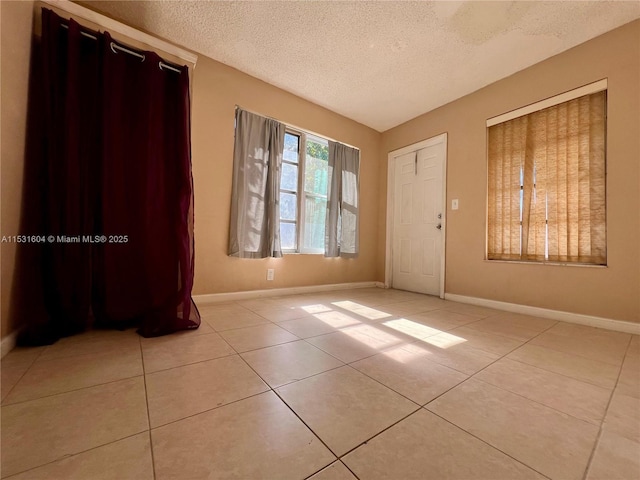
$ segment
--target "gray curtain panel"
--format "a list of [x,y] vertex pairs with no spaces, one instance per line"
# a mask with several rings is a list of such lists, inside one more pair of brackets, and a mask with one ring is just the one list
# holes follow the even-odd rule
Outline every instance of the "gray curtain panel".
[[358,256],[359,242],[359,150],[347,146],[337,142],[329,141],[329,176],[327,210],[325,229],[325,257],[339,257],[354,258]]
[[279,196],[281,164],[284,145],[285,125],[276,121],[237,108],[235,139],[229,245],[228,255],[243,258],[281,257]]

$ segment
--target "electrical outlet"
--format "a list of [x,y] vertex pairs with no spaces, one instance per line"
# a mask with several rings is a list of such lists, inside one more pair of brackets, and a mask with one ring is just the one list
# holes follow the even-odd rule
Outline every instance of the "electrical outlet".
[[452,202],[452,210],[458,210],[459,206],[459,200],[457,199],[453,199]]
[[274,269],[267,269],[267,281],[273,281],[274,279]]

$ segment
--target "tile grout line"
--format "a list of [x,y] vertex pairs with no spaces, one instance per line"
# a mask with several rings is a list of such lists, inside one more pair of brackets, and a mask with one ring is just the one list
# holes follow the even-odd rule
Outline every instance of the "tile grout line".
[[[304,341],[309,345],[319,350],[337,360],[343,363],[343,365],[336,367],[299,379],[283,384],[276,388],[280,388],[318,375],[347,366],[351,367],[355,371],[378,383],[388,389],[421,407],[433,400],[433,399],[423,405],[416,402],[410,398],[364,372],[357,369],[353,364],[361,361],[366,360],[384,353],[384,352],[393,348],[402,348],[397,346],[391,346],[383,350],[378,351],[370,355],[348,362],[345,361],[324,350],[320,347],[312,343],[307,341],[307,337],[302,339]],[[447,366],[439,364],[430,360],[424,359],[439,366],[445,367],[469,377],[469,375]],[[448,391],[461,383],[461,382],[446,390]],[[415,342],[410,342],[412,344],[422,340],[418,338]],[[334,333],[340,333],[337,331],[326,335],[330,335]]]
[[619,367],[618,374],[614,385],[611,391],[605,410],[604,414],[600,422],[598,433],[592,449],[584,472],[583,479],[586,480],[590,470],[594,456],[603,434],[605,421],[616,390],[618,386],[626,358],[630,350],[633,339],[633,335],[631,335],[628,341],[622,361]]
[[[350,364],[345,364],[344,367],[349,367],[354,371],[363,375],[377,383],[383,387],[388,389],[417,406],[417,408],[385,428],[353,447],[343,454],[336,457],[344,464],[342,460],[344,457],[363,445],[367,444],[367,443],[399,423],[421,410],[423,406],[419,404],[388,386],[382,383],[376,379],[358,370]],[[316,376],[327,372],[322,372],[313,376]],[[351,469],[345,464],[345,465],[351,472]],[[336,367],[334,370],[341,367]]]
[[[626,349],[625,352],[625,356],[619,366],[574,353],[565,351],[542,345],[532,343],[530,346],[544,349],[585,360],[587,360],[612,367],[622,368],[621,367],[626,357]],[[579,379],[566,374],[556,372],[547,368],[527,362],[523,360],[509,358],[514,361],[530,366],[575,380],[594,386],[607,389],[609,388],[583,379]],[[549,330],[558,324],[564,323],[565,324],[572,325],[570,322],[557,321],[553,326],[528,340],[520,346],[508,353],[507,355],[512,353],[516,350],[529,343],[536,338]],[[617,385],[614,382],[612,389]],[[627,334],[632,336],[633,338],[633,334]]]
[[161,373],[169,371],[188,366],[196,365],[198,364],[216,360],[230,357],[238,354],[234,349],[234,353],[231,353],[220,356],[210,358],[191,362],[186,363],[170,367],[152,371],[144,374],[147,375],[154,375],[158,373]]
[[[564,323],[566,322],[556,321],[553,325],[542,331],[537,335],[528,340],[524,343],[508,352],[501,357],[487,365],[459,384],[456,386],[458,386],[472,378],[477,381],[490,385],[495,388],[511,393],[540,405],[576,419],[593,426],[595,425],[582,419],[578,419],[572,415],[560,411],[524,396],[503,388],[494,385],[487,382],[484,382],[480,379],[474,378],[477,374],[484,370],[513,352],[518,349],[526,345],[539,336],[551,329],[559,323]],[[427,405],[435,400],[434,398],[433,400],[423,407],[432,413],[465,432],[480,440],[495,449],[542,475],[543,474],[531,466],[513,457],[496,446],[489,443],[481,438],[450,421],[444,417],[433,411],[428,409]],[[599,432],[594,443],[590,457],[586,463],[584,476],[586,474],[590,465],[592,455],[595,450],[600,434]],[[606,415],[606,411],[601,422],[604,422],[604,418]],[[611,397],[615,388],[615,386],[612,390]],[[622,370],[622,364],[619,369]],[[554,371],[549,373],[555,373]],[[627,348],[628,349],[630,344],[629,344]],[[545,475],[545,477],[550,478]]]
[[516,462],[537,473],[546,478],[551,480],[551,477],[542,473],[533,467],[511,455],[503,451],[482,438],[468,431],[444,417],[437,413],[433,411],[426,408],[426,406],[422,408],[446,422],[454,427],[478,440],[486,445],[492,449],[510,458]]
[[72,454],[68,454],[63,456],[39,465],[18,472],[12,473],[9,477],[2,476],[2,480],[10,480],[14,477],[25,473],[31,471],[56,463],[60,461],[70,459],[80,455],[106,446],[111,445],[124,440],[129,439],[146,432],[146,430],[142,430],[142,431],[134,433],[118,439],[107,442],[103,444],[92,447]]
[[[598,431],[594,445],[590,453],[589,458],[582,477],[583,480],[587,480],[589,472],[591,468],[592,463],[594,456],[603,434],[603,429],[601,424]],[[604,422],[604,416],[603,419]],[[606,412],[605,415],[606,417]]]
[[[153,450],[153,445],[151,437],[151,429],[150,414],[148,404],[148,397],[146,383],[146,372],[144,366],[144,357],[142,347],[142,340],[140,337],[138,338],[140,358],[142,369],[142,374],[123,378],[107,382],[93,384],[75,389],[69,390],[48,395],[40,396],[35,398],[9,404],[7,406],[11,405],[15,405],[27,402],[55,396],[87,389],[94,387],[105,385],[141,376],[143,377],[144,386],[145,390],[145,398],[147,409],[147,418],[149,427],[147,430],[149,434],[150,445],[152,461],[152,466],[154,473],[154,479],[156,475],[155,472],[155,462]],[[75,456],[88,451],[108,445],[139,434],[144,432],[137,432],[137,433],[99,445],[90,449],[85,450],[75,453],[70,456]],[[27,373],[33,366],[36,362],[43,354],[48,348],[44,348],[32,361],[21,377],[7,394],[7,397],[12,390]],[[209,325],[213,331],[207,333],[216,333],[224,342],[228,344],[231,349],[241,358],[246,362],[241,356],[239,352],[226,341],[214,328]],[[58,458],[44,464],[32,468],[24,471],[32,470],[61,460],[63,458]],[[235,354],[225,355],[225,356],[212,359],[203,360],[198,362],[193,362],[192,364],[202,363],[206,361],[214,360],[218,358],[222,358],[234,355]],[[264,382],[267,387],[271,390],[288,406],[277,393],[271,387],[268,383]],[[190,364],[186,364],[166,369],[157,371],[159,372],[181,367],[187,365],[192,365]],[[78,356],[79,355],[71,355],[63,357],[55,357],[58,358],[66,358]],[[265,318],[269,322],[274,325],[277,323]],[[311,432],[315,435],[315,432],[307,426]],[[238,401],[251,397],[245,397],[245,398],[237,400]],[[258,395],[266,392],[261,392],[255,395]],[[269,347],[261,347],[260,349],[267,348]],[[202,334],[198,336],[207,335],[208,334]],[[335,368],[340,368],[345,365],[340,366]],[[215,408],[206,411],[212,410],[219,407],[213,407]],[[327,447],[331,453],[333,451]],[[294,340],[295,341],[303,340],[304,339]],[[228,403],[236,403],[236,401]],[[284,343],[290,343],[289,341]],[[204,413],[203,411],[198,413]],[[174,423],[173,421],[168,423]],[[194,414],[193,416],[198,414]],[[178,421],[183,419],[179,419]]]
[[[569,352],[565,351],[553,346],[549,346],[540,344],[531,344],[534,346],[545,348],[553,351],[572,355],[581,358],[589,360],[603,364],[613,366],[618,366],[618,365],[608,362],[583,355],[577,353]],[[559,321],[556,323],[569,323],[567,322]],[[632,335],[634,334],[625,334],[627,335]],[[568,336],[569,339],[573,337]],[[625,333],[619,332],[624,335]],[[592,328],[597,328],[596,326]],[[535,338],[540,335],[537,335]]]
[[[150,431],[196,416],[226,406],[263,394],[270,390],[272,390],[269,384],[247,364],[252,371],[254,371],[263,382],[267,388],[266,390],[229,402],[195,413],[185,416],[175,420],[152,427],[150,426]],[[240,353],[235,350],[222,336],[221,339],[235,352],[228,355],[177,366],[168,368],[168,369],[156,371],[149,373],[149,375],[153,375],[157,373],[180,368],[186,366],[194,365],[207,362],[236,356],[243,360],[246,364],[247,363]]]
[[[569,413],[562,411],[521,394],[483,380],[479,378],[473,378],[479,373],[483,371],[499,361],[505,358],[516,350],[528,344],[534,339],[550,330],[559,323],[565,323],[560,321],[555,321],[557,322],[525,342],[506,353],[501,357],[482,368],[460,383],[463,383],[472,378],[475,380],[507,392],[565,415],[590,425],[597,426],[597,425],[581,418],[576,417]],[[566,375],[561,374],[545,369],[541,367],[516,360],[508,358],[508,360],[516,362],[554,374],[593,386],[605,389],[607,388]],[[615,386],[613,386],[611,396],[615,387]],[[568,352],[560,352],[564,354]],[[537,344],[531,344],[535,346]]]
[[[81,454],[109,445],[138,435],[144,432],[144,430],[127,436],[113,440],[97,446],[84,450],[75,453],[67,456],[63,456],[37,466],[10,475],[13,476],[52,464],[65,459],[74,457]],[[136,375],[102,383],[87,386],[47,395],[40,396],[35,398],[9,404],[1,406],[11,406],[56,396],[88,389],[93,387],[105,385],[142,376],[144,377],[144,373],[141,375]],[[36,356],[21,378],[26,374],[47,349],[45,348]],[[140,355],[141,365],[143,364],[142,359],[142,352],[140,349]],[[68,357],[55,357],[58,358],[70,358]],[[146,395],[146,387],[145,389],[145,397]]]
[[143,339],[139,338],[139,342],[140,356],[142,366],[143,374],[143,383],[145,394],[145,403],[147,412],[148,432],[148,436],[149,440],[150,450],[152,465],[152,471],[154,480],[156,479],[156,471],[154,449],[151,431],[150,411],[149,406],[149,395],[147,389],[147,383],[145,366],[144,361],[144,355],[142,345],[142,340]]
[[[560,376],[565,378],[583,383],[587,385],[603,389],[611,389],[615,387],[606,387],[592,382],[585,379],[581,379],[571,376],[567,374],[554,371],[548,369],[543,367],[543,366],[531,364],[519,359],[512,358],[508,358],[510,361],[531,367],[536,368],[545,372]],[[574,355],[566,352],[559,352],[561,353],[565,353],[569,355]],[[535,344],[531,344],[534,346],[539,346]],[[513,351],[509,352],[513,354]],[[579,358],[585,358],[584,356]],[[545,346],[541,348],[546,348]]]
[[353,472],[342,460],[340,457],[336,457],[336,460],[332,461],[330,464],[323,467],[309,475],[305,477],[304,476],[304,480],[310,480],[316,475],[322,472],[331,467],[331,465],[338,463],[342,464],[356,479],[356,480],[360,480],[360,477]]
[[[128,376],[107,381],[103,381],[89,385],[82,386],[58,392],[45,394],[39,396],[5,404],[4,402],[2,406],[18,405],[27,402],[34,401],[39,399],[52,397],[58,395],[79,391],[99,386],[106,385],[124,380],[138,377],[144,374],[144,366],[142,374]],[[28,368],[20,379],[11,389],[5,398],[8,398],[11,392],[34,365],[44,352],[43,350]],[[79,354],[62,357],[56,357],[46,361],[51,361],[61,359],[67,359],[77,357],[82,357],[88,355],[96,355],[92,353],[86,354]],[[171,368],[177,368],[176,366]]]
[[[558,322],[557,321],[537,335],[528,340],[522,344],[515,347],[492,362],[486,365],[455,386],[444,392],[437,397],[428,402],[422,408],[435,415],[464,432],[479,440],[493,449],[507,456],[517,462],[547,478],[550,478],[548,476],[543,474],[533,467],[523,461],[516,458],[480,437],[449,420],[435,412],[427,408],[428,405],[455,388],[463,384],[472,378],[477,381],[482,381],[479,379],[474,378],[477,374],[488,368],[516,350],[522,347],[538,336],[544,333],[555,326]],[[514,392],[483,382],[484,383],[507,392],[514,394]],[[530,401],[533,401],[521,395],[515,394]]]
[[598,427],[597,423],[593,423],[586,420],[582,418],[579,418],[571,414],[545,404],[538,401],[525,396],[525,395],[509,390],[505,388],[488,382],[481,379],[473,379],[476,381],[511,394],[536,404],[560,414],[564,416],[570,417],[575,420],[586,424],[589,426]]
[[[365,372],[361,371],[356,368],[351,364],[344,365],[350,367],[354,371],[358,373],[363,375],[369,379],[375,382],[389,390],[393,392],[421,408],[428,402],[422,405],[398,391],[391,387],[383,383],[379,380],[369,375]],[[354,363],[360,361],[359,359],[355,361],[351,363]],[[369,358],[371,357],[366,357]]]
[[539,336],[545,333],[559,323],[557,321],[547,328],[543,330],[536,335],[527,340],[523,343],[515,347],[511,350],[507,352],[494,361],[488,364],[477,371],[468,378],[472,378],[492,365],[502,359],[505,358],[512,353],[517,350],[528,344],[533,340]]
[[[218,408],[236,403],[243,400],[265,393],[270,390],[272,391],[290,408],[286,402],[279,396],[275,390],[284,386],[293,384],[299,381],[314,377],[330,371],[338,369],[349,365],[349,364],[327,352],[326,352],[317,346],[307,341],[303,338],[299,338],[291,341],[273,345],[257,348],[253,350],[249,350],[245,352],[239,352],[232,346],[222,337],[221,337],[229,346],[235,353],[223,356],[191,363],[168,368],[166,369],[151,372],[147,375],[153,375],[157,373],[179,368],[186,366],[212,361],[224,358],[228,358],[236,355],[242,359],[247,365],[264,383],[268,388],[268,390],[254,394],[248,396],[231,402],[226,403],[223,405],[218,405],[214,407],[179,419],[160,425],[151,428],[152,430],[158,428],[177,422],[186,418],[192,417],[201,413],[209,412]],[[290,382],[280,385],[276,387],[272,387],[260,374],[251,367],[243,356],[243,354],[252,352],[276,347],[290,343],[300,342],[298,341],[304,341],[313,348],[317,349],[323,353],[330,356],[338,361],[342,363],[342,365],[310,375],[306,377],[299,379],[293,380]],[[365,358],[371,358],[368,356],[361,359],[355,361],[363,360]],[[377,352],[371,355],[374,356],[381,352]],[[307,426],[314,434],[315,436],[315,432]],[[272,323],[276,323],[269,320]],[[217,331],[214,333],[218,333]],[[331,449],[328,450],[332,451]]]
[[[240,355],[239,356],[251,370],[262,380],[272,393],[276,395],[276,396],[295,416],[330,453],[332,455],[336,458],[336,460],[332,460],[329,464],[325,465],[319,470],[310,475],[314,475],[320,471],[333,463],[340,458],[334,452],[320,437],[298,414],[278,393],[251,365]],[[341,368],[340,366],[335,368]],[[261,393],[266,393],[266,391]]]
[[[47,350],[50,345],[47,345],[47,348],[45,348],[40,352],[34,358],[26,369],[20,377],[9,390],[0,403],[0,407],[3,407],[7,405],[13,405],[11,404],[5,404],[4,401],[9,397],[11,393],[20,382],[27,374],[33,366],[43,353]],[[1,360],[0,363],[1,365]],[[20,402],[15,402],[18,403]]]
[[265,320],[263,322],[249,325],[246,325],[238,327],[226,328],[222,330],[218,330],[205,319],[204,322],[208,324],[214,331],[214,332],[219,334],[219,335],[224,332],[240,330],[240,329],[247,328],[257,327],[260,326],[267,325],[270,323],[274,323],[269,320],[264,318],[265,317],[260,317],[261,320]]
[[[554,324],[518,346],[509,351],[496,360],[482,368],[470,376],[468,378],[473,378],[479,373],[485,370],[494,364],[503,359],[517,350],[527,345],[536,338],[547,332],[559,323],[565,323],[557,320]],[[508,358],[508,360],[516,362],[546,371],[547,372],[558,375],[588,384],[588,385],[597,386],[601,388],[605,388],[598,385],[595,385],[588,382],[577,379],[568,375],[560,374],[544,368],[514,359]],[[529,398],[506,389],[492,384],[481,379],[475,378],[476,381],[480,381],[484,383],[519,396],[526,399],[552,409],[553,408],[536,401]],[[572,415],[556,410],[567,415],[572,416]],[[538,346],[535,343],[531,345]],[[564,354],[568,352],[560,352]],[[577,419],[583,421],[582,419]]]
[[225,403],[221,405],[217,405],[213,407],[194,413],[179,418],[150,428],[150,431],[159,429],[179,422],[187,419],[192,418],[201,414],[207,413],[217,409],[231,405],[263,394],[268,392],[269,389],[263,391],[252,394],[242,398]]
[[264,380],[270,388],[274,390],[288,386],[298,382],[306,380],[323,374],[329,372],[348,366],[347,364],[343,364],[338,366],[330,368],[326,370],[309,375],[302,378],[296,379],[282,384],[275,387],[273,387]]
[[[357,478],[359,478],[342,460],[343,457],[363,444],[367,442],[376,436],[381,432],[368,439],[342,455],[338,456],[320,437],[298,414],[280,395],[261,375],[256,371],[252,367],[240,353],[239,355],[247,364],[251,370],[255,372],[269,388],[289,409],[312,433],[328,450],[330,452]],[[302,341],[343,363],[343,365],[308,376],[301,379],[294,380],[291,382],[275,387],[279,388],[310,378],[347,366],[353,370],[364,375],[380,384],[382,386],[405,398],[409,401],[415,404],[418,408],[388,427],[383,430],[384,431],[413,414],[420,410],[421,406],[417,404],[403,395],[390,388],[356,369],[347,363],[328,352],[310,342],[308,342],[306,338],[298,338],[300,339],[295,341]],[[318,471],[311,474],[308,478],[323,470],[336,461],[334,461],[318,470]],[[339,332],[339,329],[335,332],[332,332],[325,335],[328,335]],[[374,356],[382,352],[376,352],[370,356]],[[271,348],[269,347],[263,347],[262,349]],[[277,344],[270,347],[278,346]],[[354,361],[364,360],[363,359],[356,360]],[[278,323],[271,321],[275,324]],[[352,311],[347,313],[353,313]],[[368,324],[365,321],[364,324]],[[312,336],[307,338],[313,338]],[[286,343],[292,343],[291,341]],[[247,353],[246,351],[241,353]],[[369,358],[369,356],[364,358]]]
[[[403,397],[418,407],[418,408],[401,418],[395,422],[369,438],[368,438],[343,454],[339,456],[335,454],[335,452],[327,446],[327,447],[350,472],[357,478],[359,478],[344,462],[342,459],[347,455],[389,429],[422,409],[424,407],[386,385],[383,384],[376,379],[371,377],[365,373],[358,370],[349,363],[347,363],[335,356],[310,342],[308,342],[306,338],[302,338],[303,341],[336,359],[344,363],[342,366],[315,374],[305,378],[291,382],[285,385],[290,385],[299,381],[319,375],[345,366],[350,368],[356,372],[361,374],[374,381],[382,386]],[[274,390],[274,392],[289,408],[314,434],[317,437],[324,443],[316,432],[307,425],[284,399]],[[382,353],[382,351],[377,351],[371,355],[355,360],[352,363],[367,359]],[[325,335],[331,335],[335,333],[339,333],[340,329],[336,331]],[[392,318],[398,316],[392,314]],[[369,323],[365,322],[363,323],[369,326]],[[312,336],[307,338],[313,338]]]
[[[252,366],[242,357],[242,353],[247,353],[250,351],[239,353],[234,347],[229,344],[229,346],[237,353],[218,358],[225,358],[236,355],[260,378],[267,388],[266,390],[220,405],[180,418],[164,424],[153,427],[150,426],[150,431],[162,427],[208,412],[257,396],[261,395],[270,391],[276,395],[277,397],[301,422],[327,449],[335,458],[331,463],[322,467],[319,471],[325,468],[338,460],[338,457],[322,440],[299,416],[276,391],[258,372],[254,370]],[[332,369],[341,368],[346,365],[341,365]],[[320,372],[311,376],[315,376],[326,372]],[[262,347],[256,350],[264,349],[269,347]],[[278,344],[271,347],[274,347],[284,344]],[[293,342],[284,342],[288,344]],[[181,367],[172,367],[176,369]],[[299,341],[304,339],[294,340]],[[203,363],[202,362],[194,362],[196,363]],[[296,383],[294,381],[290,383]],[[313,475],[318,472],[314,472]],[[280,386],[275,388],[280,388]]]
[[[513,348],[513,349],[504,354],[493,361],[472,374],[468,374],[452,368],[445,365],[445,367],[450,368],[455,371],[463,374],[467,376],[467,378],[438,395],[422,406],[424,409],[430,403],[434,401],[465,382],[472,378],[477,374],[489,367],[495,363],[501,360],[511,353],[519,348],[525,344],[523,344]],[[491,351],[486,353],[492,353]]]
[[118,382],[144,376],[144,374],[142,373],[138,375],[134,375],[104,382],[94,384],[71,389],[60,392],[52,393],[28,399],[2,405],[2,407],[7,407],[11,406],[18,405],[43,399],[80,391],[85,390],[96,387],[107,385]]
[[[240,352],[229,343],[230,342],[219,333],[232,330],[238,330],[244,328],[249,328],[266,325],[268,324],[259,324],[250,326],[220,331],[215,330],[211,325],[208,325],[212,328],[213,332],[206,333],[197,335],[197,337],[202,337],[206,335],[216,334],[233,352],[219,356],[195,361],[156,370],[147,374],[148,375],[153,375],[157,373],[164,372],[187,366],[194,365],[232,356],[247,353],[294,342],[303,340],[299,338],[272,345],[261,347]],[[272,324],[276,324],[268,320]],[[294,334],[290,332],[289,333]]]
[[360,480],[360,477],[344,462],[342,458],[339,458],[338,461],[348,469],[354,477],[358,480]]
[[[317,318],[314,314],[308,313],[300,317],[279,321],[275,321],[265,317],[256,311],[251,310],[247,307],[241,306],[251,311],[273,325],[277,326],[298,337],[298,340],[293,340],[289,342],[284,342],[281,344],[288,343],[300,340],[307,340],[307,338],[311,338],[339,333],[342,329],[336,329],[336,331],[302,338],[279,324],[284,322],[302,319],[303,318]],[[333,305],[330,301],[325,303],[331,303],[332,307],[329,307],[333,310],[352,315],[354,314],[365,319],[365,320],[358,322],[364,325],[369,325],[375,327],[381,323],[375,321],[355,312],[350,311],[338,306]],[[222,330],[218,331],[213,325],[208,324],[213,330],[221,336],[222,332],[233,330],[239,330],[245,328],[257,327],[264,324],[250,325],[241,327]],[[415,312],[409,315],[415,315],[426,312],[442,310],[444,309],[437,306],[437,308]],[[380,319],[386,321],[395,319],[404,318],[403,314],[395,315],[397,314],[390,314],[390,319]],[[253,351],[268,348],[272,346],[276,346],[277,344],[258,348],[246,351]],[[484,319],[485,317],[463,324],[468,325]],[[311,344],[312,345],[328,354],[333,356],[332,354],[315,345]],[[298,306],[288,307],[284,305],[280,308],[302,308]],[[372,356],[381,352],[376,352],[370,356]],[[396,303],[401,303],[405,301],[400,301]],[[247,353],[245,352],[237,352],[240,353]],[[384,305],[378,307],[382,308]],[[341,359],[334,357],[341,361]]]
[[417,407],[417,408],[391,424],[372,436],[361,442],[344,453],[338,457],[342,462],[342,459],[356,450],[362,446],[373,440],[395,426],[418,412],[424,408],[413,402]]
[[[424,408],[426,409],[426,405],[434,400],[440,396],[444,395],[445,391],[438,396],[423,405],[418,404],[409,398],[397,391],[365,373],[358,370],[349,363],[344,364],[349,367],[356,372],[361,374],[381,385],[381,386],[390,390],[397,394],[406,399],[417,406],[418,408],[400,419],[369,438],[352,448],[342,455],[338,456],[338,459],[344,464],[342,458],[373,439],[404,420]],[[335,455],[335,454],[324,442],[312,428],[308,425],[306,423],[278,393],[254,370],[254,371],[269,387],[288,407],[313,434]],[[488,365],[484,367],[480,370],[472,375],[468,375],[466,379],[448,389],[447,392],[458,386],[466,381],[474,375],[485,368],[498,361],[502,358],[509,354],[513,351],[519,348],[523,345],[529,342],[531,339],[526,342],[518,346],[499,357]],[[287,385],[288,385],[316,376],[342,367],[343,366],[337,367],[332,369],[323,371],[305,378],[296,380],[280,386],[276,388],[280,388]],[[342,360],[323,350],[319,347],[315,345],[310,342],[308,342],[306,338],[299,339],[306,342],[310,345],[318,349],[342,362]],[[354,361],[353,363],[375,356],[384,352],[382,351],[378,351],[369,356]],[[497,448],[480,439],[482,441],[488,445],[492,448],[512,458],[512,457],[503,452]],[[464,326],[483,320],[489,317],[483,317],[468,323]],[[514,458],[513,460],[533,470],[538,471],[518,460]],[[545,330],[539,333],[536,337],[556,325],[559,322],[556,322],[550,326]],[[339,332],[339,329],[337,332],[333,332],[325,335],[329,335]],[[415,343],[423,339],[417,339],[416,342],[411,343]],[[456,427],[464,431],[464,430],[456,425]],[[392,315],[392,317],[396,317],[399,315]],[[422,313],[423,312],[418,312],[414,314]],[[365,325],[370,323],[364,322]],[[351,471],[346,465],[345,463],[345,467],[346,467]],[[425,310],[428,311],[435,311],[433,310]],[[466,375],[464,372],[459,372]],[[434,413],[429,410],[426,410],[432,413]],[[249,364],[249,367],[253,369]],[[262,347],[265,348],[270,348],[268,347]],[[488,333],[487,331],[483,333]],[[393,348],[392,346],[388,348]],[[326,466],[322,468],[326,468]],[[478,437],[473,436],[476,438]],[[434,309],[437,310],[439,309]],[[348,312],[351,313],[353,312]],[[456,313],[458,312],[453,312]],[[273,345],[276,346],[278,345]],[[242,352],[245,353],[247,352]],[[433,362],[436,363],[438,362]],[[449,368],[451,367],[446,367]]]

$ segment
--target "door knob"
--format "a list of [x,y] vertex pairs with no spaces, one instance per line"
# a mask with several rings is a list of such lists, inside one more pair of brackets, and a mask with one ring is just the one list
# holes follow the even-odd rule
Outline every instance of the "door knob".
[[436,228],[440,230],[442,229],[442,225],[440,222],[437,226],[436,224]]

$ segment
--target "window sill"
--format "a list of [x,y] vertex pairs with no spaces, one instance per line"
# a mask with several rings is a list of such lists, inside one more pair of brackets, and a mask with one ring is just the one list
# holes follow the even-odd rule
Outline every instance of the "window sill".
[[534,261],[512,260],[490,260],[485,258],[483,262],[488,263],[516,264],[548,266],[573,267],[578,267],[595,268],[604,269],[608,268],[608,265],[599,265],[584,263],[562,262],[540,262]]
[[324,253],[322,252],[288,252],[282,251],[283,256],[288,255],[296,255],[294,256],[301,255],[309,255],[320,256],[324,256]]

